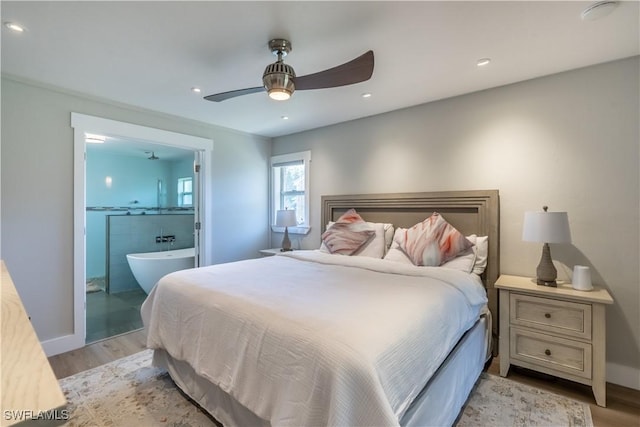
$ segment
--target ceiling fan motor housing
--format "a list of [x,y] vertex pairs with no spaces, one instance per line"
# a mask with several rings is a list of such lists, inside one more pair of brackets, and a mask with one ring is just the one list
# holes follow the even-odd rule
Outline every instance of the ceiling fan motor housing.
[[295,83],[294,85],[295,73],[293,67],[281,61],[276,62],[268,65],[263,74],[263,83],[265,88],[269,94],[269,96],[275,99],[287,99],[292,95],[295,90]]

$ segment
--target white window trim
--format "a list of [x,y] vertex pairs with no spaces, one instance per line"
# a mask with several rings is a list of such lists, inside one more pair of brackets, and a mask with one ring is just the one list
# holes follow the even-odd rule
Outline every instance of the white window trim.
[[[272,218],[276,195],[274,194],[273,175],[273,165],[276,164],[298,161],[302,160],[305,166],[305,212],[304,225],[293,227],[288,227],[288,232],[291,234],[301,234],[305,235],[309,233],[311,229],[309,225],[309,213],[310,209],[309,200],[309,192],[310,184],[309,179],[310,175],[311,151],[302,151],[304,152],[299,152],[273,156],[271,157],[269,170],[270,178],[270,198],[269,221],[270,223],[274,220]],[[277,232],[284,233],[284,227],[278,227],[271,223],[270,225],[272,232]]]
[[[179,177],[178,180],[178,190],[184,190],[184,181],[191,181],[192,192],[178,191],[178,207],[193,207],[193,177]],[[192,198],[192,203],[184,204],[184,195],[190,195]]]

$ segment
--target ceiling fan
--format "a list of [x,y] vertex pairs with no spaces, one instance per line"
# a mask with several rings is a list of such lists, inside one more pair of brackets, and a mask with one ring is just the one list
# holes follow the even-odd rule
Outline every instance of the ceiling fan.
[[329,88],[354,84],[368,80],[373,73],[374,61],[374,53],[370,50],[356,58],[344,64],[316,73],[298,77],[291,66],[283,62],[283,58],[292,50],[292,45],[287,39],[274,39],[269,42],[269,49],[278,58],[276,62],[268,65],[263,74],[263,86],[236,90],[209,95],[203,98],[210,101],[219,102],[239,96],[266,91],[271,98],[277,100],[288,100],[295,90],[305,90]]

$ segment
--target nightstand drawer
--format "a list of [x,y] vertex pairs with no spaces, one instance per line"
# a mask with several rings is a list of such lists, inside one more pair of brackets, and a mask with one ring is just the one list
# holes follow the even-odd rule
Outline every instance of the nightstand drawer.
[[585,339],[591,339],[592,309],[591,305],[531,296],[511,293],[510,298],[510,324],[515,325],[540,329],[546,332],[555,333]]
[[516,328],[512,328],[510,332],[510,358],[532,364],[590,379],[592,375],[592,353],[590,344]]

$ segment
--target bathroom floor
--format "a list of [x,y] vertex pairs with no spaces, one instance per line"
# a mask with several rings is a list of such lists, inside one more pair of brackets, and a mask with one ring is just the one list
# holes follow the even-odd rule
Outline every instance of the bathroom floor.
[[99,340],[142,328],[142,322],[140,312],[140,307],[147,295],[140,289],[138,290],[130,291],[113,294],[108,294],[101,290],[87,292],[86,297],[86,343],[91,343]]

